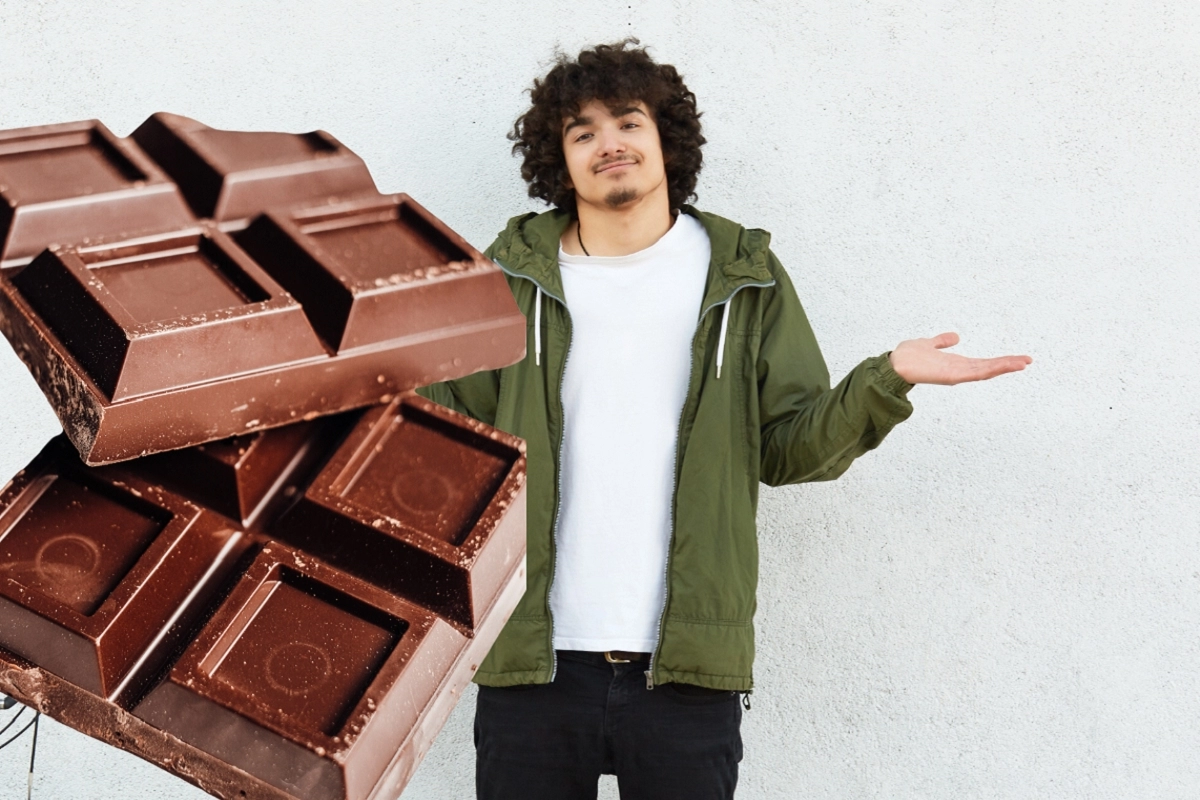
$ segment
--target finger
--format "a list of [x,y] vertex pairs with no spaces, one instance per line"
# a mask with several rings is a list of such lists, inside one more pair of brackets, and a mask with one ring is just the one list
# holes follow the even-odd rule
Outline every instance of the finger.
[[969,371],[963,378],[962,382],[985,380],[1009,373],[1024,370],[1027,365],[1033,362],[1029,356],[1007,356],[988,359],[969,359]]
[[940,349],[951,347],[958,344],[960,340],[958,334],[951,332],[945,332],[933,338],[931,341],[935,348]]
[[1019,371],[1024,369],[1028,364],[1032,363],[1032,359],[1027,356],[1006,356],[986,360],[990,364],[989,369],[1001,370],[1000,374],[1006,372]]

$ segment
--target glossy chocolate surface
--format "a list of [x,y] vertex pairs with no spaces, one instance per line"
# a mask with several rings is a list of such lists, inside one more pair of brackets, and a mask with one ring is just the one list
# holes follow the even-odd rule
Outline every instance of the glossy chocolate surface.
[[306,798],[361,797],[358,787],[374,786],[390,758],[380,757],[398,750],[421,708],[428,704],[465,641],[464,634],[424,610],[284,546],[274,543],[263,549],[225,603],[159,686],[134,710],[138,716],[196,746],[220,756],[280,788]]
[[325,356],[325,349],[308,325],[302,307],[217,229],[203,228],[195,231],[161,236],[131,244],[83,249],[47,250],[14,275],[11,282],[108,399],[114,402]]
[[0,131],[0,267],[25,263],[48,245],[82,243],[96,236],[124,236],[174,230],[194,223],[177,187],[134,143],[116,138],[100,121],[91,121]]
[[[81,615],[90,617],[164,526],[164,515],[156,509],[147,509],[135,499],[105,490],[102,484],[93,485],[61,475],[46,475],[32,491],[40,496],[6,531],[3,538],[4,572],[26,587],[67,605]],[[88,520],[87,536],[78,532],[80,516]]]
[[[523,357],[526,329],[501,270],[406,195],[378,195],[362,161],[325,133],[295,134],[218,131],[182,117],[157,113],[128,140],[117,139],[95,122],[0,132],[0,184],[9,210],[0,214],[12,268],[0,271],[0,329],[29,368],[87,464],[97,465],[178,449],[387,400],[410,388],[509,364]],[[191,217],[181,200],[184,195],[205,220]]]
[[371,409],[363,416],[296,504],[276,527],[273,534],[355,574],[400,593],[465,626],[476,626],[520,554],[506,544],[514,535],[496,530],[507,525],[524,529],[524,512],[508,513],[521,484],[513,468],[522,458],[519,442],[484,425],[465,419],[419,397],[410,397],[384,408]]
[[332,349],[343,350],[375,344],[428,331],[471,324],[481,309],[495,305],[496,273],[447,228],[406,194],[358,200],[335,207],[286,214],[277,212],[262,215],[234,237],[255,260],[305,306],[315,329]]
[[162,112],[152,115],[130,137],[143,148],[179,186],[197,216],[222,221],[251,217],[270,207],[325,204],[331,199],[377,193],[373,181],[363,161],[328,133],[320,131],[302,134],[227,131],[214,129],[186,117]]
[[0,495],[0,689],[79,729],[143,756],[223,797],[380,798],[398,795],[524,590],[524,454],[522,441],[408,393],[388,404],[107,467],[86,468],[63,438],[56,438]]
[[0,646],[44,665],[102,697],[114,699],[146,677],[169,645],[168,629],[213,594],[223,571],[230,567],[242,534],[214,514],[119,469],[88,470],[62,436],[55,438],[0,496]]

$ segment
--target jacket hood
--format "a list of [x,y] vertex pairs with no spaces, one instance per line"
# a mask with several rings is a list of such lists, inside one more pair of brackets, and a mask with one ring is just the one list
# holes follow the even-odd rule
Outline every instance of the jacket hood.
[[[696,218],[708,233],[712,251],[702,309],[724,302],[739,287],[746,284],[768,284],[774,282],[768,263],[770,233],[760,229],[748,229],[733,221],[684,205],[681,211]],[[558,262],[558,251],[560,238],[572,219],[567,212],[556,209],[539,214],[529,213],[512,218],[489,250],[489,256],[498,262],[506,272],[533,280],[541,290],[562,302],[564,294]]]

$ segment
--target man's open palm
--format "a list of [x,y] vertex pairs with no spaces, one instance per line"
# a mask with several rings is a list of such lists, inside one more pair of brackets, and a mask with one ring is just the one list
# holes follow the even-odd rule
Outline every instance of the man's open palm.
[[895,371],[909,383],[952,385],[965,382],[985,380],[1007,373],[1023,370],[1033,360],[1028,356],[1008,356],[983,359],[966,357],[944,351],[959,343],[959,336],[951,331],[932,338],[914,339],[901,342],[891,353],[890,360]]

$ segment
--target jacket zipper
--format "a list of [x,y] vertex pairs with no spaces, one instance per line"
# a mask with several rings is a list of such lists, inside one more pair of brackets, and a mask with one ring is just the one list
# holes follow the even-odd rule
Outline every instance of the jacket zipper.
[[670,568],[676,532],[676,514],[677,496],[682,449],[682,426],[689,402],[693,399],[690,395],[696,362],[695,352],[698,345],[697,337],[707,314],[715,307],[728,303],[725,313],[730,314],[732,310],[731,303],[736,294],[745,288],[767,288],[777,283],[773,280],[766,283],[748,283],[739,285],[723,300],[711,303],[701,311],[693,337],[688,381],[689,395],[681,408],[677,427],[675,465],[671,498],[671,524],[666,561],[664,567],[664,589],[663,604],[660,613],[655,642],[647,669],[645,673],[647,690],[654,690],[653,671],[661,646],[663,628],[665,623],[665,614],[668,606],[670,586],[669,581]]
[[556,395],[558,399],[560,426],[556,475],[557,488],[555,513],[551,541],[552,553],[551,570],[547,586],[546,610],[549,622],[550,642],[552,660],[551,683],[555,679],[557,668],[557,652],[554,647],[554,621],[550,601],[550,597],[557,568],[557,533],[561,516],[563,450],[565,442],[565,417],[561,397],[561,390],[566,368],[569,358],[572,340],[572,327],[568,310],[564,302],[562,303],[567,324],[567,344],[564,356],[563,368],[558,378]]
[[[549,292],[533,278],[512,272],[496,261],[501,270],[512,277],[530,281],[543,294],[559,302],[563,309],[567,322],[567,346],[564,356],[563,369],[557,380],[558,385],[555,394],[559,406],[560,428],[556,469],[556,489],[554,522],[551,533],[551,570],[547,584],[546,611],[549,622],[549,634],[552,663],[550,682],[554,681],[557,671],[557,653],[553,645],[554,637],[554,620],[550,605],[550,594],[557,569],[557,532],[561,515],[562,477],[562,461],[565,438],[565,414],[562,407],[561,392],[562,382],[570,352],[572,336],[572,329],[569,312],[564,299]],[[541,331],[535,329],[532,334],[536,337],[541,335]],[[540,301],[535,293],[535,303]]]

